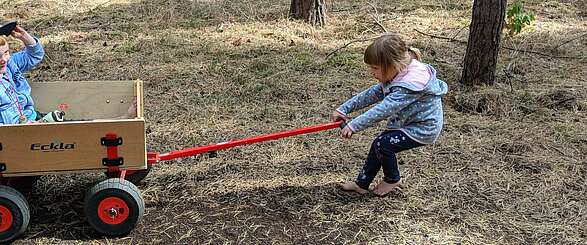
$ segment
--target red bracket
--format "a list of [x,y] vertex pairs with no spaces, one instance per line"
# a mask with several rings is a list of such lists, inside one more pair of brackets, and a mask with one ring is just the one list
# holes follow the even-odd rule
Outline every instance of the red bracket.
[[[101,138],[101,145],[106,146],[107,150],[107,158],[102,158],[102,163],[104,166],[108,166],[108,172],[122,172],[118,166],[123,165],[123,158],[118,156],[118,146],[122,144],[122,138],[118,137],[115,133],[107,133],[106,136]],[[125,174],[124,171],[121,176]]]
[[127,170],[121,170],[120,173],[119,179],[122,180],[124,180],[127,172]]
[[158,152],[147,152],[147,164],[149,165],[153,165],[159,162],[160,160],[160,153]]

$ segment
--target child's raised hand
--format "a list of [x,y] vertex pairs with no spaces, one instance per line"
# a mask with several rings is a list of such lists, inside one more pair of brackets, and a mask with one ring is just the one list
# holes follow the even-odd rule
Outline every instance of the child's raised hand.
[[341,136],[344,138],[351,138],[354,132],[349,128],[351,127],[348,126],[344,127],[341,131]]
[[21,39],[23,38],[25,32],[26,32],[22,27],[18,26],[17,26],[12,30],[11,34],[14,38]]
[[347,120],[347,119],[346,115],[343,114],[335,110],[331,115],[330,118],[332,122],[341,121],[341,120],[346,122]]
[[11,34],[11,36],[20,40],[26,45],[34,45],[36,42],[34,38],[23,28],[22,27],[17,25],[14,29]]

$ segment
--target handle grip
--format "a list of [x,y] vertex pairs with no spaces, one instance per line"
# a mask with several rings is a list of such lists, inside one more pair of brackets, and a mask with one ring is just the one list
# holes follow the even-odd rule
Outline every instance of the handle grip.
[[339,126],[341,128],[339,129],[343,129],[347,126],[347,122],[344,120],[340,120],[340,122],[341,122]]

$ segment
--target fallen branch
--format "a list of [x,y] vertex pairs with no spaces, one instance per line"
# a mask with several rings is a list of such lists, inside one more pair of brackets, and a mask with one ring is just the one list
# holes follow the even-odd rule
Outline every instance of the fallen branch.
[[574,97],[570,98],[568,98],[558,101],[552,102],[546,105],[546,107],[558,106],[567,102],[571,101],[575,101],[577,99]]
[[520,52],[524,53],[528,53],[535,54],[543,56],[552,58],[569,59],[587,59],[587,56],[556,56],[540,52],[531,50],[524,50],[508,47],[506,47],[502,46],[501,48],[508,50]]
[[423,32],[416,29],[413,29],[417,32],[423,35],[438,39],[448,40],[452,42],[456,42],[460,43],[465,44],[468,42],[460,40],[453,38],[452,38],[441,36],[434,35],[426,33]]
[[388,32],[386,28],[377,20],[375,20],[375,24],[381,28],[384,32],[385,33],[387,33]]
[[586,33],[583,33],[583,34],[576,37],[570,39],[564,42],[563,42],[552,49],[554,51],[561,47],[562,46],[571,42],[572,41],[579,39],[587,35],[587,31]]
[[386,28],[381,24],[377,8],[375,5],[370,2],[367,3],[373,8],[373,9],[375,13],[373,16],[374,21],[376,25],[382,29],[384,33],[386,33],[388,32]]
[[[514,48],[502,46],[499,48],[502,48],[508,50],[520,52],[525,53],[530,53],[552,58],[567,59],[587,59],[587,56],[555,56],[548,54],[536,51],[528,50],[522,50]],[[428,36],[434,38],[446,40],[453,42],[457,42],[463,44],[467,44],[467,42],[465,41],[452,38],[425,33],[416,29],[413,29],[417,32],[423,35]]]
[[361,39],[354,40],[348,43],[341,47],[340,47],[333,51],[328,54],[327,53],[326,59],[327,59],[332,55],[345,48],[351,44],[354,43],[359,42],[363,42],[372,40],[376,38],[377,37],[371,37],[373,38]]

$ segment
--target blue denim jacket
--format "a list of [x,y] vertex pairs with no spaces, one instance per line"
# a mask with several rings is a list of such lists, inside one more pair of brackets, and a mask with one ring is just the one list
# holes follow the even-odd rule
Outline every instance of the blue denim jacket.
[[1,81],[3,86],[0,86],[0,124],[18,124],[20,114],[16,102],[15,90],[18,97],[18,101],[24,115],[29,120],[35,120],[36,116],[33,99],[30,94],[31,92],[31,88],[26,79],[23,73],[30,70],[42,60],[44,56],[44,50],[39,40],[37,38],[35,45],[27,46],[21,51],[13,53],[7,64],[7,68],[5,74],[2,74]]
[[429,80],[423,88],[418,87],[411,83],[406,81],[399,81],[379,83],[360,93],[344,103],[336,110],[345,115],[373,104],[380,102],[364,113],[350,121],[348,125],[353,132],[357,132],[371,126],[384,119],[388,119],[386,130],[401,130],[414,140],[423,144],[430,144],[434,143],[440,134],[443,126],[443,111],[441,97],[447,93],[448,89],[448,85],[443,81],[436,78],[436,72],[432,66],[426,65],[431,75]]

